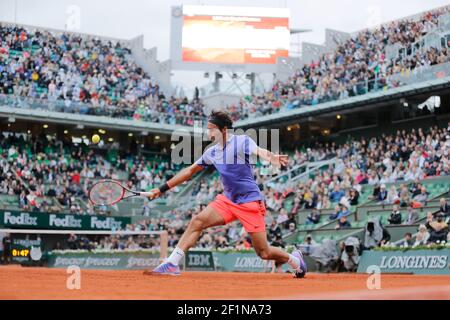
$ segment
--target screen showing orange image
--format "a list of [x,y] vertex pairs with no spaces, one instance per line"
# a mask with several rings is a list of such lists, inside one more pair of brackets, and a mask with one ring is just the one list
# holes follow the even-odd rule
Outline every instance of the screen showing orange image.
[[289,17],[271,17],[208,15],[184,15],[183,20],[182,43],[182,62],[201,62],[235,64],[275,64],[278,57],[288,57],[290,40],[289,23]]

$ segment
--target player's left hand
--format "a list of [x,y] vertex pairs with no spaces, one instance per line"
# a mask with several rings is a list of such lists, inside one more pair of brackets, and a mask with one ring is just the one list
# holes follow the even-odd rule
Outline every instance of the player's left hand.
[[280,166],[287,166],[288,164],[288,155],[284,155],[274,154],[271,157],[271,162],[273,165]]

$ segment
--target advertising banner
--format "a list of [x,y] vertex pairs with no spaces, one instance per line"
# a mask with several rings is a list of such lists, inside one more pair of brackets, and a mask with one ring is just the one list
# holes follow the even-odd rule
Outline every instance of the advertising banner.
[[114,230],[125,229],[126,225],[131,223],[131,218],[127,217],[113,217],[76,215],[56,213],[37,212],[28,212],[9,210],[0,210],[0,227],[8,228],[27,229],[57,229],[92,230]]
[[[159,263],[159,252],[148,253],[144,252],[134,252],[120,251],[118,252],[49,252],[47,261],[48,267],[57,268],[65,268],[72,265],[76,265],[81,268],[94,269],[144,269],[156,267]],[[272,261],[267,261],[260,259],[254,252],[233,252],[201,251],[192,251],[187,254],[180,267],[187,271],[214,271],[237,272],[271,272],[272,268]],[[289,267],[286,263],[282,268],[283,272],[288,271]],[[312,263],[308,259],[307,263],[313,267]]]
[[214,271],[215,269],[214,260],[213,255],[211,251],[188,251],[186,255],[185,256],[185,266],[187,270],[195,270],[210,271]]
[[396,251],[364,251],[359,264],[358,273],[366,273],[370,266],[379,266],[381,273],[402,273],[425,274],[450,274],[450,263],[449,259],[450,253],[450,249],[442,249],[440,250],[418,250]]
[[108,252],[102,253],[91,253],[88,252],[84,253],[49,253],[48,256],[47,266],[53,268],[66,268],[74,265],[79,267],[82,269],[151,269],[157,266],[160,262],[160,258],[159,253],[151,253],[139,252],[133,253],[129,252],[115,253]]

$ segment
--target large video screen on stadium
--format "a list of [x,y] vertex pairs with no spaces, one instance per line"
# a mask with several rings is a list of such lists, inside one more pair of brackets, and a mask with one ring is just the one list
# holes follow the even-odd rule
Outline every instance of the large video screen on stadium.
[[[281,8],[260,8],[205,6],[196,6],[184,5],[179,12],[172,15],[179,16],[179,26],[181,30],[181,50],[173,55],[171,59],[184,63],[234,64],[239,65],[247,64],[254,65],[275,65],[279,57],[288,57],[290,44],[289,15],[289,9]],[[173,37],[179,36],[172,32]]]

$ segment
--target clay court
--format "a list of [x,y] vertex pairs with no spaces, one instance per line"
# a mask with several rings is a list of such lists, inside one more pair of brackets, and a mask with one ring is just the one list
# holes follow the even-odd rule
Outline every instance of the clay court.
[[319,274],[309,273],[305,279],[295,279],[289,274],[191,272],[184,273],[180,276],[153,276],[143,275],[142,271],[81,270],[81,290],[70,290],[66,288],[67,274],[65,269],[31,268],[16,266],[2,266],[0,270],[0,299],[190,299],[336,299],[450,299],[450,276],[382,275],[381,290],[368,290],[366,286],[367,275],[359,274]]

